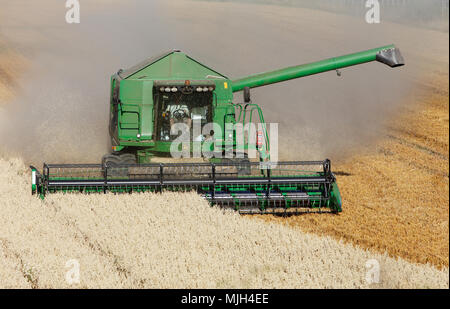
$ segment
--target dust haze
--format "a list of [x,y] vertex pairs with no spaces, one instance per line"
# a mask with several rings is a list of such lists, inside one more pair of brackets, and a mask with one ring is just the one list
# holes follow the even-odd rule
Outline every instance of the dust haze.
[[[256,89],[252,91],[252,100],[263,108],[266,122],[279,122],[279,146],[281,159],[341,159],[382,135],[385,122],[408,102],[406,98],[413,89],[415,80],[425,75],[430,65],[425,59],[435,58],[433,65],[440,65],[440,59],[449,55],[433,55],[434,47],[446,33],[386,22],[376,25],[368,25],[362,16],[344,16],[318,10],[228,2],[188,1],[127,1],[126,5],[119,1],[81,1],[81,25],[67,25],[64,19],[66,10],[63,1],[46,0],[30,3],[25,1],[1,2],[0,35],[19,52],[31,60],[32,66],[22,78],[20,94],[15,101],[0,107],[0,137],[3,145],[0,151],[22,156],[28,162],[38,164],[44,162],[97,163],[109,148],[108,126],[109,77],[120,68],[126,68],[141,60],[168,49],[180,49],[233,79],[256,73],[309,62],[394,43],[402,50],[407,66],[394,70],[378,63],[371,63],[342,70],[341,78],[331,72]],[[242,94],[235,94],[235,102],[242,102]]]
[[65,23],[65,1],[46,0],[37,2],[19,1],[10,2],[2,1],[1,35],[18,51],[30,59],[32,64],[30,70],[22,77],[20,93],[15,101],[0,107],[0,136],[3,145],[1,151],[10,155],[23,157],[27,162],[39,165],[43,162],[84,163],[98,163],[103,155],[109,151],[108,119],[109,115],[109,79],[118,69],[130,66],[173,45],[170,40],[159,35],[157,29],[163,24],[157,15],[158,5],[152,2],[128,1],[125,6],[118,1],[81,1],[81,23],[76,25]]

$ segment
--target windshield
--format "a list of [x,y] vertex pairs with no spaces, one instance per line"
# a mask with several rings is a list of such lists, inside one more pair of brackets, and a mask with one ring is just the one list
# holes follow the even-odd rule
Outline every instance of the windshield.
[[207,123],[212,121],[212,102],[213,96],[211,92],[196,93],[184,94],[180,92],[175,93],[159,93],[155,101],[157,104],[157,113],[158,117],[156,122],[158,139],[161,141],[173,141],[182,133],[178,132],[172,135],[171,128],[175,123],[183,123],[187,125],[191,133],[191,139],[195,141],[200,141],[204,140],[204,136],[192,136],[192,129],[193,123],[200,123],[202,128]]

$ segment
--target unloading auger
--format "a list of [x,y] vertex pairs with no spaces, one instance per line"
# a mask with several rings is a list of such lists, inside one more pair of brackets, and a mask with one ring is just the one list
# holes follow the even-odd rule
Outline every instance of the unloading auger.
[[[271,162],[269,137],[261,108],[250,101],[250,89],[258,87],[374,61],[380,62],[392,67],[402,66],[404,62],[399,50],[393,44],[374,49],[232,80],[195,60],[180,51],[171,51],[145,61],[127,70],[120,70],[111,77],[111,89],[109,129],[112,146],[112,153],[105,155],[101,164],[45,164],[41,173],[32,166],[32,193],[44,198],[47,194],[59,192],[102,193],[162,192],[166,190],[177,191],[195,190],[212,204],[237,210],[241,213],[275,213],[323,211],[342,212],[342,203],[335,176],[332,172],[330,161]],[[187,150],[182,142],[178,150],[192,153],[198,148],[213,154],[205,163],[159,163],[157,157],[170,156],[172,145],[181,136],[170,128],[176,123],[182,123],[190,130],[195,122],[201,127],[200,134],[191,133]],[[245,136],[244,143],[239,142],[234,131],[229,131],[237,124],[247,125],[256,122],[262,125],[258,131],[251,131]],[[244,91],[244,103],[233,103],[233,92]],[[257,152],[260,160],[252,161],[247,157],[250,152]],[[224,154],[233,153],[232,159]],[[214,129],[208,126],[215,123]]]

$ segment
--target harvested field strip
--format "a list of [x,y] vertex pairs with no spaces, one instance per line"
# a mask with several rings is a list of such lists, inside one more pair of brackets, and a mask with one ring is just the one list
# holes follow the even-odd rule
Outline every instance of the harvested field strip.
[[[127,195],[51,195],[43,201],[29,195],[29,175],[20,161],[0,159],[0,168],[7,173],[0,175],[2,213],[0,217],[0,239],[5,240],[9,250],[19,255],[24,267],[7,252],[8,259],[2,259],[0,271],[0,287],[77,287],[194,288],[360,288],[413,288],[448,287],[448,268],[441,271],[427,265],[417,265],[360,249],[336,241],[331,238],[307,234],[280,224],[268,223],[211,207],[197,195],[192,193],[139,194]],[[365,280],[366,261],[374,258],[380,263],[381,283],[369,285]],[[70,259],[77,259],[80,264],[80,283],[71,286],[65,281],[66,263]],[[29,269],[29,280],[24,278],[22,269]]]
[[[303,231],[332,236],[363,247],[383,252],[387,251],[392,256],[398,256],[410,261],[420,263],[430,263],[440,268],[449,266],[449,146],[448,89],[444,96],[433,93],[419,91],[411,101],[415,103],[407,107],[402,115],[395,119],[389,131],[390,138],[382,139],[376,147],[376,152],[354,156],[345,163],[334,163],[334,169],[339,172],[337,176],[343,199],[343,213],[337,216],[319,216],[307,215],[287,218],[263,217],[264,220],[274,221],[298,227]],[[449,89],[440,82],[435,82],[433,85]]]
[[[399,256],[408,260],[420,263],[431,263],[439,267],[448,267],[448,240],[448,178],[441,175],[432,175],[427,171],[412,169],[407,162],[392,160],[388,156],[384,161],[376,156],[364,156],[359,158],[354,158],[354,162],[343,169],[353,176],[339,177],[338,181],[345,204],[343,213],[336,216],[323,216],[305,215],[287,218],[263,217],[264,220],[273,220],[280,223],[287,223],[308,232],[312,232],[322,235],[328,235],[351,242],[365,248],[369,248],[382,252],[386,251],[392,256]],[[398,173],[404,174],[406,170],[409,176],[403,176],[399,180]]]
[[393,153],[393,152],[386,148],[380,147],[378,150],[383,153],[389,156],[391,156],[396,160],[407,163],[410,167],[414,169],[418,169],[426,172],[430,175],[439,175],[443,177],[449,177],[449,174],[445,170],[439,169],[430,168],[429,166],[423,165],[421,163],[413,162],[407,162],[412,158],[397,155]]
[[[416,168],[426,172],[431,175],[439,175],[448,176],[448,158],[440,158],[433,154],[426,152],[421,155],[415,156],[411,156],[410,152],[412,148],[408,145],[406,145],[402,142],[396,142],[386,141],[382,147],[389,155],[392,160],[397,160],[403,164],[404,169],[408,169],[413,170]],[[421,149],[417,149],[418,151],[423,152]]]
[[444,160],[448,161],[448,154],[443,154],[435,151],[427,147],[420,145],[416,143],[407,141],[406,139],[391,135],[387,135],[387,137],[394,140],[402,145],[405,145],[409,147],[416,148],[419,150],[429,154],[438,158]]
[[401,128],[389,128],[390,131],[397,133],[397,136],[393,136],[394,138],[402,135],[407,136],[407,141],[410,140],[416,141],[418,140],[425,145],[426,145],[425,149],[430,149],[434,148],[437,150],[436,153],[443,155],[443,153],[447,153],[447,155],[444,155],[444,159],[448,159],[448,142],[438,140],[435,136],[429,136],[405,129]]
[[420,145],[439,153],[448,155],[449,151],[449,116],[448,75],[446,79],[447,86],[441,84],[440,87],[447,89],[444,95],[438,95],[433,92],[429,95],[417,95],[416,102],[411,106],[406,108],[398,118],[393,121],[394,123],[389,128],[390,132],[395,136]]

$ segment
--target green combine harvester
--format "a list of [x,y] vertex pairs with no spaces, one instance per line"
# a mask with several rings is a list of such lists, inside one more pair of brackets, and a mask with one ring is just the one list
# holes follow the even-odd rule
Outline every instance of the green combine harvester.
[[[250,89],[258,87],[374,61],[380,62],[394,68],[404,64],[400,51],[393,44],[378,48],[311,63],[259,74],[233,80],[217,72],[179,51],[171,51],[145,61],[127,70],[119,70],[111,79],[110,119],[109,128],[112,145],[112,153],[105,155],[101,164],[44,164],[42,173],[32,166],[32,193],[44,198],[46,194],[60,192],[102,193],[161,192],[166,190],[177,191],[195,190],[212,204],[234,209],[242,213],[276,213],[325,211],[342,212],[342,203],[338,187],[328,159],[321,161],[271,162],[269,137],[261,108],[250,101]],[[161,163],[160,157],[170,157],[174,150],[186,156],[199,152],[205,156],[202,162],[174,163]],[[244,90],[244,103],[233,103],[233,93]],[[248,129],[242,141],[236,132],[238,125]],[[173,130],[175,123],[189,130],[180,143],[184,131]],[[252,130],[252,124],[258,124],[258,130]],[[257,153],[256,160],[248,155]]]

